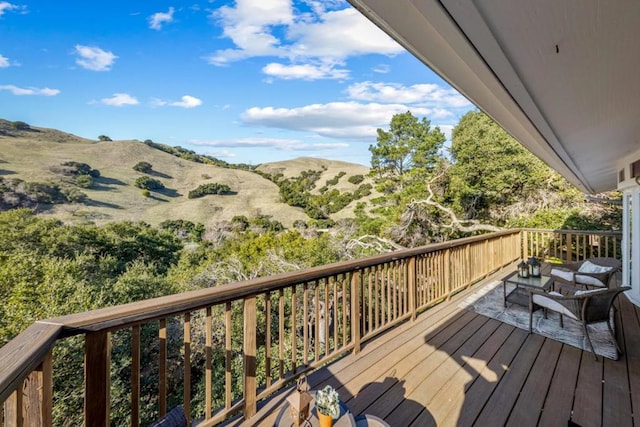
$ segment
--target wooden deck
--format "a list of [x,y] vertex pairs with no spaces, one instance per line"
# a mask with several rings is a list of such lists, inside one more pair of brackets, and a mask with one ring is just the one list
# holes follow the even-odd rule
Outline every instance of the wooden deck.
[[[616,328],[624,355],[617,361],[601,358],[596,363],[591,353],[525,331],[457,307],[468,291],[421,314],[415,321],[401,326],[368,343],[358,355],[349,355],[310,375],[308,379],[313,389],[329,384],[333,385],[354,414],[371,413],[384,419],[392,426],[490,426],[513,425],[520,427],[533,426],[566,426],[569,419],[581,426],[631,426],[640,424],[640,420],[632,415],[640,406],[640,311],[622,295],[618,301]],[[281,393],[264,404],[255,417],[239,425],[272,425],[287,394]]]

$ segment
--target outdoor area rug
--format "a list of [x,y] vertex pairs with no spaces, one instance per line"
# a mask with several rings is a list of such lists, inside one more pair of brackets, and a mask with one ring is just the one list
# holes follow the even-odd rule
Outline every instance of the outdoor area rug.
[[[529,315],[528,308],[516,304],[508,303],[506,309],[504,306],[502,282],[497,281],[480,288],[461,302],[458,306],[528,331],[529,325]],[[564,323],[564,328],[560,328],[559,314],[549,311],[548,319],[544,319],[543,310],[534,311],[533,320],[533,333],[541,335],[581,349],[589,351],[588,343],[579,323],[565,316]],[[618,356],[615,344],[605,322],[588,325],[590,335],[596,354],[610,359],[617,360]],[[514,285],[507,285],[507,294],[513,289]]]

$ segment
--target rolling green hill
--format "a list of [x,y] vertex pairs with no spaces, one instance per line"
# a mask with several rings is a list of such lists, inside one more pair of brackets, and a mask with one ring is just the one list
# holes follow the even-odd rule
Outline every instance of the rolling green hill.
[[[82,162],[101,172],[91,188],[77,188],[89,197],[85,203],[41,205],[37,208],[42,214],[56,217],[66,222],[79,222],[92,221],[99,224],[112,221],[133,220],[157,224],[168,219],[181,219],[204,223],[209,229],[216,223],[241,215],[252,218],[258,215],[267,215],[289,227],[297,220],[309,220],[304,210],[281,203],[278,185],[258,174],[247,170],[221,167],[183,159],[134,140],[112,141],[93,141],[56,130],[30,126],[26,129],[17,129],[13,123],[0,119],[0,179],[9,180],[16,178],[29,182],[44,182],[76,187],[72,178],[59,173],[60,165],[66,162]],[[259,165],[258,170],[271,174],[277,171],[287,177],[298,175],[301,171],[310,170],[323,171],[317,183],[319,187],[342,171],[344,174],[333,187],[341,191],[353,191],[357,186],[347,182],[349,176],[368,173],[368,168],[360,165],[321,159],[302,158],[288,161]],[[217,183],[229,185],[232,195],[209,195],[201,198],[187,199],[188,192],[205,183]],[[158,180],[165,186],[165,190],[153,191],[145,198],[142,190],[134,185],[137,178],[146,175]],[[152,168],[150,175],[135,171],[133,166],[142,161],[150,163]],[[354,203],[333,216],[334,220],[352,215]]]

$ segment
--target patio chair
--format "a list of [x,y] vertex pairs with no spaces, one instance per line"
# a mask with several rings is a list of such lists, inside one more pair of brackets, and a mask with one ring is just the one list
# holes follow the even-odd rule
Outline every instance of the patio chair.
[[552,266],[551,276],[557,279],[559,277],[563,280],[571,282],[572,281],[577,285],[583,286],[588,289],[593,288],[611,288],[617,286],[616,273],[621,270],[621,261],[615,258],[609,257],[595,257],[584,260],[575,262],[561,264]]
[[356,427],[390,427],[390,425],[380,418],[376,416],[369,414],[362,414],[355,418],[356,423]]
[[615,300],[620,293],[632,288],[629,287],[603,288],[588,290],[584,290],[573,288],[575,292],[571,293],[569,287],[565,286],[561,288],[564,293],[558,292],[546,292],[534,289],[530,290],[529,315],[529,332],[532,333],[533,312],[540,307],[544,308],[545,317],[548,309],[560,314],[560,326],[564,328],[563,317],[566,316],[581,323],[583,331],[588,343],[590,350],[593,354],[596,361],[598,360],[589,333],[588,325],[593,323],[606,322],[615,343],[618,353],[622,355],[622,351],[616,339],[610,320],[610,311]]

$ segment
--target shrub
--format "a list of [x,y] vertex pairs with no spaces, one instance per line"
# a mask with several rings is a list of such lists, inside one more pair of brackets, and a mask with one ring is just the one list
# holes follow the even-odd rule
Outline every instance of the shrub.
[[111,141],[113,140],[109,137],[105,135],[99,135],[98,138],[99,141]]
[[11,123],[13,127],[17,130],[28,130],[30,129],[30,125],[25,122],[21,121],[15,121]]
[[150,173],[152,170],[152,164],[149,163],[144,161],[141,161],[134,165],[133,168],[135,170],[142,173]]
[[86,194],[76,188],[65,188],[60,191],[64,196],[67,202],[72,203],[80,203],[84,202],[88,198]]
[[51,168],[55,171],[63,174],[69,176],[88,175],[94,178],[100,177],[100,172],[96,169],[92,169],[91,166],[85,163],[72,161],[62,163],[62,169],[57,169]]
[[82,188],[90,188],[94,185],[94,181],[92,177],[89,175],[80,175],[76,177],[76,185]]
[[188,198],[190,199],[202,197],[206,195],[214,195],[216,194],[221,195],[226,194],[232,192],[229,186],[225,184],[215,183],[209,183],[198,186],[196,189],[190,191],[188,194]]
[[153,190],[160,190],[165,188],[164,184],[158,180],[147,176],[143,176],[138,178],[137,178],[135,182],[135,186],[142,189]]
[[148,197],[146,198],[150,197],[151,194],[149,190],[148,189],[144,189],[142,192],[143,197]]
[[356,185],[362,183],[364,180],[365,179],[363,175],[359,174],[358,175],[354,175],[349,177],[348,180],[348,182],[353,184]]

